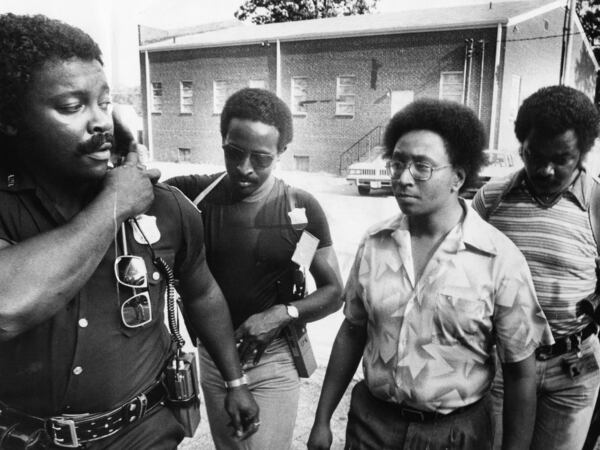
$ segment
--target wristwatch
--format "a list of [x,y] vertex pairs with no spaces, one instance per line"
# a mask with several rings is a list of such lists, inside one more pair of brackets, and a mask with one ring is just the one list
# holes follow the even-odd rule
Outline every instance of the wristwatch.
[[287,313],[291,318],[295,320],[299,318],[299,313],[298,309],[294,306],[290,304],[285,304],[285,306]]
[[244,373],[241,377],[233,380],[227,381],[224,382],[226,389],[232,389],[243,385],[247,385],[248,383],[247,377]]

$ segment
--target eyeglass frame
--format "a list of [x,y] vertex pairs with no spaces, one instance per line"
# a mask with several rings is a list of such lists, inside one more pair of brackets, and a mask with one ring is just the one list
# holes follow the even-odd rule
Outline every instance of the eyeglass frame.
[[[272,166],[276,158],[276,157],[271,154],[263,152],[248,150],[231,143],[222,144],[222,148],[225,154],[225,158],[230,160],[238,164],[244,160],[249,157],[251,165],[256,169],[266,169]],[[229,149],[236,151],[239,155],[243,154],[243,157],[235,158],[230,157],[227,153]],[[264,163],[260,162],[260,158],[265,158],[271,160],[266,166]],[[257,156],[258,158],[258,163],[257,160]]]
[[[114,265],[115,277],[118,283],[133,290],[133,295],[122,302],[120,307],[121,321],[126,328],[136,328],[144,326],[152,322],[153,319],[152,306],[148,288],[148,271],[144,259],[140,256],[128,254],[127,249],[125,227],[125,222],[121,226],[121,231],[123,242],[123,248],[124,254],[119,256],[115,260]],[[145,271],[144,276],[144,280],[142,285],[134,285],[126,282],[120,279],[118,267],[119,262],[123,260],[123,258],[129,258],[133,260],[138,260],[143,263]],[[148,306],[148,318],[140,323],[133,325],[129,325],[125,319],[124,312],[124,307],[133,300],[140,297],[146,299]],[[144,292],[136,293],[140,289],[144,289]]]
[[[445,168],[452,167],[452,164],[447,164],[439,166],[434,166],[430,163],[425,161],[410,161],[406,163],[398,160],[386,160],[386,169],[390,171],[390,176],[393,178],[397,178],[407,169],[414,180],[419,181],[429,181],[432,177],[434,172]],[[424,166],[428,168],[429,174],[427,178],[417,175],[413,172],[413,168],[416,164]],[[394,169],[392,166],[395,165],[403,165],[402,169]]]

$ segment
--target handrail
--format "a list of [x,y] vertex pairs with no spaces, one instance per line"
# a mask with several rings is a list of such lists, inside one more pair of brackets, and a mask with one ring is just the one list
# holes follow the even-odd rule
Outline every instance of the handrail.
[[342,169],[344,166],[344,162],[346,162],[346,166],[355,161],[359,161],[366,154],[375,146],[380,144],[381,140],[382,125],[378,125],[369,131],[339,155],[339,173],[342,174]]

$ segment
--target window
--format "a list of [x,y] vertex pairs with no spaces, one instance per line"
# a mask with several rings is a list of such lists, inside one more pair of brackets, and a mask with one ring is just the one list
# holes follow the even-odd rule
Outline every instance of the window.
[[267,89],[266,82],[265,80],[261,79],[250,79],[248,85],[248,87],[252,88]]
[[337,77],[336,94],[336,103],[335,116],[345,116],[354,117],[355,113],[356,93],[356,77],[352,75],[353,76],[343,76]]
[[455,101],[456,102],[463,103],[463,71],[454,71],[452,72],[442,72],[440,82],[440,91],[439,98],[443,100]]
[[178,157],[177,162],[186,162],[190,161],[191,157],[191,149],[189,148],[179,148],[178,151]]
[[193,83],[190,81],[180,81],[180,114],[192,114],[193,106]]
[[308,77],[292,77],[291,82],[291,96],[292,114],[297,115],[306,115],[307,113],[306,108],[304,103],[308,98]]
[[162,113],[162,95],[163,97],[162,82],[152,82],[152,99],[151,112],[154,113],[158,113],[158,114]]
[[309,156],[300,156],[294,155],[295,166],[295,170],[308,172],[309,170]]
[[230,82],[223,80],[215,80],[213,83],[213,114],[220,114],[229,95],[230,87]]
[[521,77],[517,75],[512,75],[511,82],[510,100],[509,107],[509,113],[512,120],[516,119],[516,118],[520,104],[521,94]]

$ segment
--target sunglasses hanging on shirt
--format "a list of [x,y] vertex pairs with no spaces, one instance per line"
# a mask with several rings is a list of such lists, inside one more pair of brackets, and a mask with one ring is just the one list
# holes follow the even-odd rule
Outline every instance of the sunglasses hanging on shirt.
[[[117,257],[114,263],[114,270],[117,281],[120,285],[124,286],[133,290],[133,295],[122,303],[120,309],[122,323],[129,328],[135,328],[144,326],[152,321],[152,310],[150,298],[148,290],[148,272],[143,258],[138,256],[128,254],[126,238],[125,226],[123,223],[121,228],[123,255]],[[136,292],[141,289],[143,292]]]

